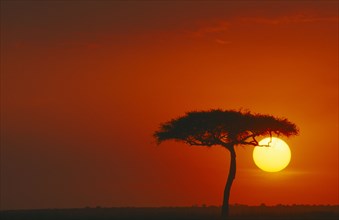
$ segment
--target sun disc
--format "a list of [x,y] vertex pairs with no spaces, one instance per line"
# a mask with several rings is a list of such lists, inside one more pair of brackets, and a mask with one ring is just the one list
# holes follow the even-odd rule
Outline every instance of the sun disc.
[[270,142],[271,138],[270,137],[262,139],[259,143],[259,145],[267,145],[269,144],[271,146],[256,146],[253,151],[253,159],[255,163],[258,167],[264,171],[269,172],[277,172],[282,170],[287,167],[290,161],[291,157],[291,152],[289,147],[286,142],[278,138],[274,137],[272,137],[272,141]]

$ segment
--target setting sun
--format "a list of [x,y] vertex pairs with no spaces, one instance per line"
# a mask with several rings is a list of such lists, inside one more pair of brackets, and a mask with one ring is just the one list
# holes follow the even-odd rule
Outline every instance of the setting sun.
[[288,145],[282,140],[278,138],[272,137],[271,143],[269,137],[265,138],[259,142],[259,145],[269,145],[268,147],[264,146],[256,146],[253,151],[253,159],[255,163],[258,167],[264,171],[269,172],[277,172],[283,170],[289,164],[291,157],[291,152]]

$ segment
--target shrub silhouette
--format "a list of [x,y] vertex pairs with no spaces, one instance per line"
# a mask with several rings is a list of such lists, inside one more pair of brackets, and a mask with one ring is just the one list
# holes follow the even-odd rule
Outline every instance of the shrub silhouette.
[[258,146],[258,142],[255,137],[268,135],[272,138],[272,134],[288,136],[297,135],[299,131],[295,124],[284,118],[278,118],[270,115],[258,114],[254,114],[247,112],[228,110],[213,109],[208,111],[194,111],[186,113],[186,115],[171,120],[165,123],[161,124],[159,130],[153,134],[156,139],[158,144],[166,140],[174,140],[179,141],[196,146],[205,146],[210,147],[216,145],[226,148],[230,153],[231,157],[230,164],[230,168],[224,192],[222,208],[222,217],[226,219],[229,214],[229,199],[231,187],[236,174],[236,157],[235,146],[240,145],[247,145]]

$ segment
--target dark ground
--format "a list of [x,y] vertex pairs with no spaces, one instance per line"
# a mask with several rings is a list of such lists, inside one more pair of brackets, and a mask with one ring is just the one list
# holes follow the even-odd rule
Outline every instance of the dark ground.
[[[101,208],[66,209],[25,210],[2,211],[0,216],[2,220],[76,220],[134,220],[138,219],[147,220],[216,220],[220,219],[220,207],[189,207],[157,208]],[[272,207],[264,206],[252,206],[236,205],[231,207],[231,220],[243,220],[248,219],[259,220],[267,220],[271,219],[278,220],[298,220],[302,219],[313,220],[339,220],[339,206],[276,206]]]

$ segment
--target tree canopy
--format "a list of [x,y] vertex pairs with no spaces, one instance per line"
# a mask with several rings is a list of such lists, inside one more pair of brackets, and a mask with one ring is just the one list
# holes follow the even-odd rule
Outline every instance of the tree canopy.
[[154,133],[154,136],[158,143],[171,139],[184,142],[191,145],[206,146],[220,145],[226,147],[232,145],[250,145],[257,146],[258,142],[255,137],[260,136],[276,134],[277,136],[282,135],[286,136],[297,135],[299,131],[295,124],[289,121],[285,118],[278,118],[271,115],[258,114],[254,114],[250,112],[246,112],[231,110],[212,109],[208,111],[194,111],[186,113],[185,115],[171,120],[165,123],[161,124],[159,130]]

